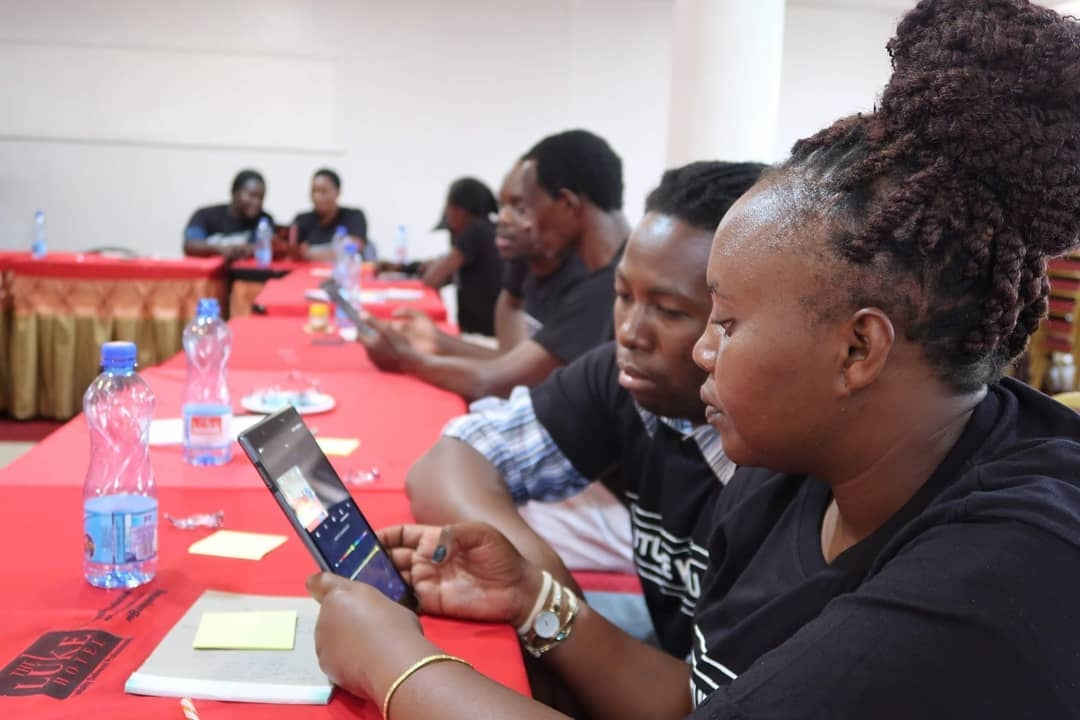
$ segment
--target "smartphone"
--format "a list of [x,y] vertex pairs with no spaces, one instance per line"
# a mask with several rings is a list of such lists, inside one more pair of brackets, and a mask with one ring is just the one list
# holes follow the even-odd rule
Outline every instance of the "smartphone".
[[332,278],[323,281],[319,287],[327,294],[328,298],[336,307],[342,311],[352,324],[356,327],[358,332],[370,336],[376,335],[377,331],[362,319],[355,306],[343,296],[336,282]]
[[396,568],[354,500],[295,408],[289,406],[265,418],[239,435],[239,443],[300,538],[322,570],[374,586],[391,599],[415,610],[417,605],[415,596]]

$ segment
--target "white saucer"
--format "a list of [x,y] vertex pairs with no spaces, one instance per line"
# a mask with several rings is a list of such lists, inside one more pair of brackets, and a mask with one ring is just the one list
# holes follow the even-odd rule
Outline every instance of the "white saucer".
[[336,405],[335,399],[328,394],[312,391],[302,393],[285,391],[258,391],[241,399],[241,406],[246,410],[253,413],[268,414],[275,412],[290,404],[294,406],[297,412],[301,415],[315,414],[327,412],[333,409]]

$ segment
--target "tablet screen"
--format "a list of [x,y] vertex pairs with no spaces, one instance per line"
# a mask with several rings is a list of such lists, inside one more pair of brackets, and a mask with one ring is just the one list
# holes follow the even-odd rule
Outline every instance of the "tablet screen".
[[400,601],[409,591],[351,496],[304,423],[294,409],[288,408],[265,420],[241,435],[241,443],[299,532],[306,536],[309,549],[316,552],[322,567],[344,577],[374,585],[390,598]]

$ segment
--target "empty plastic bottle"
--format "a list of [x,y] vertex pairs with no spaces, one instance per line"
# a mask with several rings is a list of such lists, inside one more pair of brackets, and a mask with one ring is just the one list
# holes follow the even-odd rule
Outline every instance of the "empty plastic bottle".
[[259,267],[269,267],[273,259],[273,251],[272,242],[273,230],[268,219],[264,217],[259,220],[255,233],[255,240],[254,255],[256,263]]
[[396,231],[394,238],[393,251],[393,259],[398,265],[405,266],[408,262],[408,240],[407,229],[405,225],[398,225]]
[[40,259],[46,256],[47,252],[47,236],[45,215],[43,210],[37,210],[34,215],[34,219],[31,249],[31,257],[34,259]]
[[[334,279],[344,297],[356,308],[360,308],[362,266],[363,261],[359,251],[359,245],[354,241],[348,240],[344,243],[342,258],[334,267]],[[352,323],[339,307],[335,312],[336,322],[339,328],[351,327]]]
[[226,370],[232,342],[231,330],[220,317],[219,302],[214,298],[201,298],[198,303],[196,316],[184,330],[182,343],[187,357],[188,370],[184,396],[183,413],[184,432],[183,455],[186,462],[195,465],[222,465],[232,458],[232,407],[227,381]]

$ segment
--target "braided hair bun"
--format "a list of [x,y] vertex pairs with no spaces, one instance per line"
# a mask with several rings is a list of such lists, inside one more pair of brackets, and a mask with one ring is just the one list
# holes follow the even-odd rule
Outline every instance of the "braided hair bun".
[[796,145],[785,168],[805,171],[829,201],[835,250],[848,262],[867,271],[859,277],[852,301],[879,303],[896,314],[907,337],[922,344],[927,357],[947,383],[963,393],[1000,378],[1005,366],[1021,353],[1047,307],[1046,260],[1076,245],[1080,231],[1080,24],[1023,0],[924,0],[904,17],[888,46],[894,70],[874,113],[846,118]]

